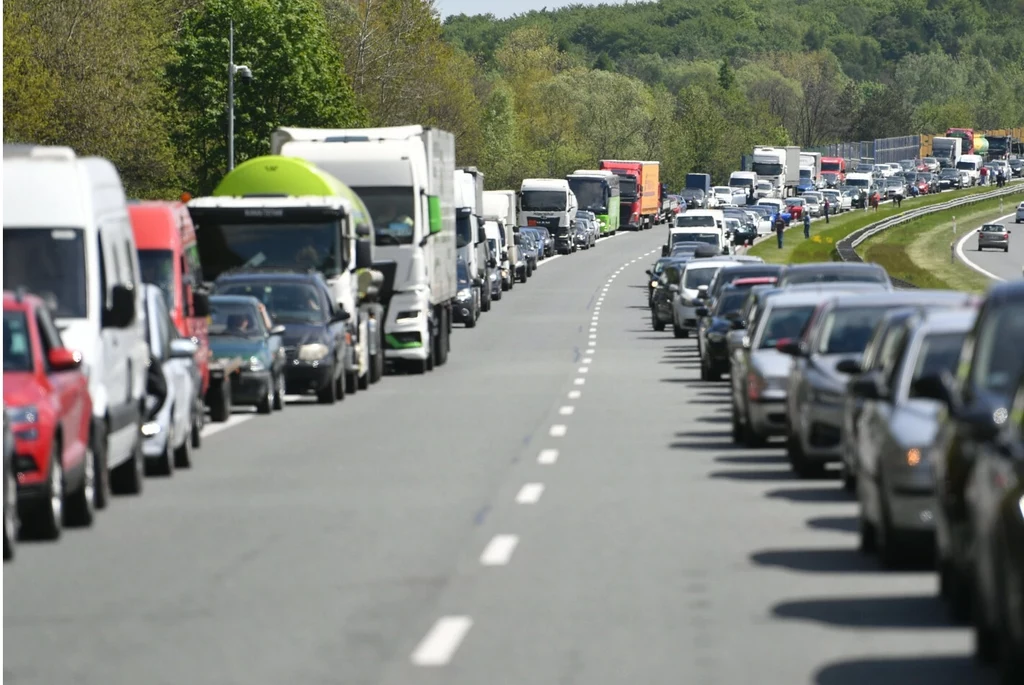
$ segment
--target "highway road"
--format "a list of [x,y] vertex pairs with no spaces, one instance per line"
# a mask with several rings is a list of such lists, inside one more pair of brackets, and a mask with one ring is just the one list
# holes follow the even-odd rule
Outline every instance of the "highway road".
[[857,553],[855,507],[835,480],[800,482],[791,477],[780,449],[736,449],[730,444],[727,385],[700,382],[694,342],[650,331],[643,270],[659,255],[665,228],[602,240],[597,249],[548,262],[525,287],[517,285],[474,330],[456,331],[449,365],[424,377],[394,377],[333,407],[296,404],[271,417],[241,418],[206,438],[193,470],[147,483],[143,497],[117,500],[90,531],[67,531],[59,544],[21,544],[16,562],[4,566],[4,681],[13,684],[76,683],[103,685],[268,683],[372,685],[639,684],[987,685],[990,681],[972,663],[969,631],[948,625],[937,601],[935,577],[926,570],[887,574]]
[[[1010,244],[1007,253],[1001,250],[989,249],[977,252],[977,244],[976,233],[964,237],[960,243],[963,258],[986,273],[990,278],[994,276],[1001,280],[1015,280],[1021,278],[1024,267],[1024,224],[1015,224],[1015,212],[1003,217],[997,222],[1007,227],[1010,232]],[[1007,209],[1012,211],[1017,202],[1007,203]]]

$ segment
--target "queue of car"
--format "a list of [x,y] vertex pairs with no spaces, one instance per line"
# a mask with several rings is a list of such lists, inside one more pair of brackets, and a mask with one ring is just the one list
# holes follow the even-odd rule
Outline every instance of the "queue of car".
[[822,478],[836,465],[841,486],[858,500],[860,549],[888,568],[935,563],[941,596],[954,620],[972,623],[978,659],[997,664],[1004,684],[1024,682],[1024,353],[1024,281],[999,283],[983,297],[942,290],[896,290],[883,267],[861,263],[826,263],[789,266],[741,263],[731,256],[711,255],[705,258],[664,256],[652,271],[652,325],[663,331],[665,318],[655,311],[660,292],[679,302],[681,319],[673,320],[677,337],[696,336],[702,381],[715,383],[728,374],[734,443],[759,448],[780,437],[793,472],[800,478]]
[[[89,526],[113,494],[139,495],[148,476],[169,476],[196,463],[205,424],[227,422],[237,408],[265,415],[285,410],[290,397],[303,396],[329,406],[378,382],[385,373],[384,335],[370,335],[365,365],[357,359],[353,313],[338,298],[338,274],[316,261],[309,269],[263,265],[268,251],[317,255],[317,247],[292,243],[324,242],[316,227],[278,242],[244,224],[237,245],[215,247],[221,263],[211,264],[197,237],[201,229],[216,237],[218,226],[195,217],[207,217],[213,204],[127,200],[118,171],[107,159],[77,157],[71,148],[4,145],[4,558],[12,558],[19,537],[56,541],[67,527]],[[516,282],[526,282],[542,260],[595,247],[602,232],[593,212],[579,211],[569,229],[538,226],[506,227],[484,220],[478,247],[486,243],[486,280],[469,270],[461,253],[456,264],[457,295],[452,314],[469,328]],[[360,199],[345,188],[351,220],[352,235],[375,235],[369,212]],[[349,284],[371,294],[380,285],[367,269]],[[388,312],[380,303],[371,312],[369,331],[379,333]],[[361,258],[354,244],[330,247],[356,265]],[[506,250],[505,228],[515,228],[517,250]],[[245,217],[275,217],[272,207],[246,213]],[[397,318],[413,319],[418,311],[400,311]],[[393,347],[408,343],[398,337],[387,342]],[[431,369],[435,357],[431,354],[422,371]]]

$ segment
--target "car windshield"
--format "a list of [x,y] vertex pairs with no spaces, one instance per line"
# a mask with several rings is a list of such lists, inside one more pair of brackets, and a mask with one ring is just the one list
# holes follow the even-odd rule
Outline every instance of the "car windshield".
[[372,217],[375,233],[375,244],[383,246],[412,244],[414,234],[414,208],[415,196],[411,187],[354,187]]
[[686,269],[685,273],[683,286],[688,289],[695,290],[702,286],[708,286],[720,267],[704,267],[699,268]]
[[723,316],[732,312],[739,311],[742,307],[748,295],[748,289],[742,288],[729,289],[724,293],[717,303],[716,312],[718,315]]
[[20,311],[5,311],[3,315],[4,338],[3,355],[3,371],[28,372],[33,371],[33,361],[30,340],[25,313]]
[[556,190],[524,190],[521,195],[521,206],[524,211],[565,211],[567,207],[567,196],[564,191]]
[[219,302],[210,302],[211,325],[209,329],[210,334],[254,339],[263,337],[263,330],[259,322],[260,317],[257,309],[251,305]]
[[468,269],[466,263],[463,261],[459,261],[457,264],[457,278],[460,285],[468,284],[469,280]]
[[757,348],[761,349],[770,349],[775,347],[780,340],[787,339],[798,339],[803,336],[804,329],[815,309],[814,305],[803,305],[805,306],[775,307],[770,311],[766,320],[762,327],[761,339]]
[[719,245],[719,234],[715,233],[676,233],[671,236],[673,245],[677,243],[698,243],[707,244],[715,246]]
[[21,287],[41,297],[52,311],[56,318],[85,318],[87,314],[87,290],[84,233],[81,229],[10,228],[5,226],[3,232],[3,286],[5,290],[15,290]]
[[1015,384],[1024,368],[1024,355],[1020,354],[1021,341],[1024,340],[1024,302],[1002,304],[984,323],[976,345],[976,356],[973,363],[972,374],[974,385],[1007,398],[1015,388]]
[[[927,335],[923,341],[918,353],[913,372],[912,381],[916,381],[928,376],[940,374],[944,371],[955,374],[964,341],[966,337],[966,332],[961,333],[935,333]],[[913,392],[912,384],[910,397],[918,396]]]
[[955,179],[959,176],[959,172],[955,169],[951,168],[944,168],[940,173],[940,178],[949,179]]
[[874,307],[856,307],[837,309],[828,312],[822,323],[817,350],[818,354],[862,354],[877,325],[889,308],[881,306]]
[[174,309],[174,286],[173,253],[169,250],[139,249],[138,254],[139,263],[143,282],[157,286],[161,292],[169,311]]
[[801,206],[807,201],[803,198],[790,198],[785,201],[787,206]]
[[262,302],[275,321],[283,324],[290,323],[323,323],[327,321],[326,303],[322,301],[313,287],[308,284],[266,281],[261,280],[247,283],[230,283],[215,287],[216,294],[227,295],[242,295],[254,297]]

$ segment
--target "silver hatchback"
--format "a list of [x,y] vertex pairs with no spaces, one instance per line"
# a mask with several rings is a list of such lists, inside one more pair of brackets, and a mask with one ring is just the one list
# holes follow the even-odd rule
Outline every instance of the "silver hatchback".
[[1009,241],[1010,233],[1009,229],[999,224],[984,224],[978,231],[978,242],[977,249],[980,251],[986,248],[1000,248],[1007,252],[1009,248]]

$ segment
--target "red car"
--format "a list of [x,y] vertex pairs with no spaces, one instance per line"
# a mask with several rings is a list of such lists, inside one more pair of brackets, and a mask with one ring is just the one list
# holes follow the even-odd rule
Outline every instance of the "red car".
[[920,194],[928,194],[930,191],[930,186],[927,180],[922,180],[915,181],[915,186]]
[[14,468],[17,474],[19,516],[22,531],[43,539],[58,539],[64,525],[90,525],[93,521],[96,463],[89,445],[92,408],[87,379],[81,368],[81,354],[64,348],[58,331],[45,304],[36,296],[4,291],[3,394],[15,440]]
[[786,200],[787,207],[794,221],[801,221],[803,217],[803,213],[805,209],[804,202],[806,201],[801,198],[790,198]]

